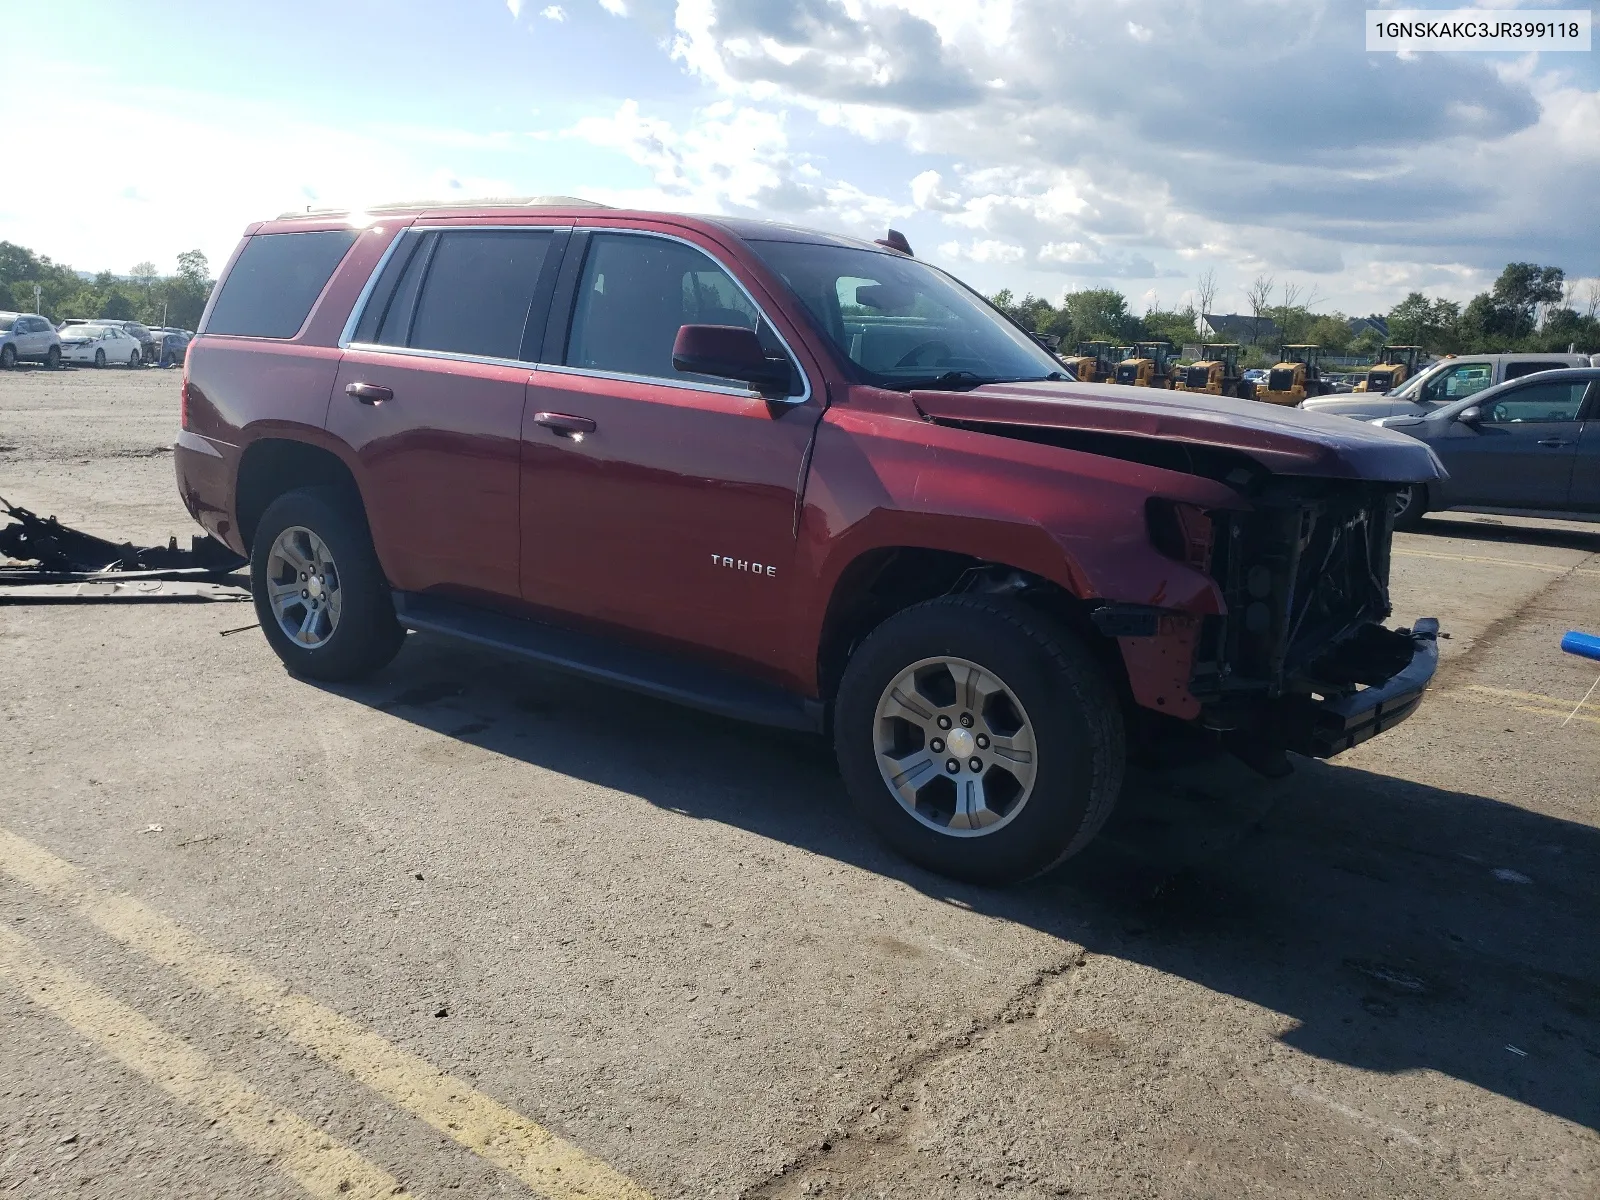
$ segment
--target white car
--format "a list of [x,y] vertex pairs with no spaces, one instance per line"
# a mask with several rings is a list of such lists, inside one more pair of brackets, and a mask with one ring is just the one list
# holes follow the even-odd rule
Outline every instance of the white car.
[[119,325],[86,323],[64,327],[60,332],[62,362],[103,367],[115,363],[124,364],[131,368],[141,366],[143,359],[141,343]]
[[41,315],[0,311],[0,368],[10,369],[20,361],[29,361],[41,363],[51,368],[58,366],[61,360],[61,352],[56,329]]

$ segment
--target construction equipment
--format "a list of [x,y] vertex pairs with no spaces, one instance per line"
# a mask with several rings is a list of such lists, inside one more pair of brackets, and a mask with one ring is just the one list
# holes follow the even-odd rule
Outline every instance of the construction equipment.
[[1114,381],[1119,384],[1144,387],[1171,388],[1178,370],[1177,355],[1170,342],[1136,342],[1116,365]]
[[1106,382],[1114,372],[1115,360],[1110,343],[1103,341],[1085,341],[1079,343],[1075,354],[1061,358],[1069,376],[1080,382]]
[[1280,348],[1280,361],[1270,368],[1265,382],[1256,386],[1254,399],[1268,403],[1289,406],[1298,404],[1310,396],[1322,396],[1334,391],[1333,383],[1323,378],[1320,367],[1321,347],[1314,345],[1285,345]]
[[1199,358],[1188,367],[1180,368],[1173,390],[1253,398],[1255,385],[1241,377],[1239,367],[1242,346],[1234,343],[1209,343],[1202,346]]
[[1364,380],[1353,387],[1355,392],[1387,393],[1396,389],[1418,371],[1428,353],[1422,346],[1410,345],[1384,345],[1375,364],[1369,370]]

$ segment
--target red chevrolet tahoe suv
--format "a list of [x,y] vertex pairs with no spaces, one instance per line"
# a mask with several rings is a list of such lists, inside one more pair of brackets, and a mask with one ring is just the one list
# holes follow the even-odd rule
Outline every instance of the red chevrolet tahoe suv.
[[175,468],[184,504],[207,531],[248,557],[264,636],[294,675],[323,680],[353,679],[386,665],[412,629],[453,636],[719,714],[831,735],[846,787],[870,823],[908,858],[950,876],[997,884],[1038,874],[1082,848],[1106,820],[1120,790],[1129,736],[1207,729],[1262,767],[1286,767],[1284,751],[1328,757],[1397,723],[1416,709],[1436,667],[1435,621],[1386,630],[1393,497],[1442,473],[1425,444],[1361,423],[1211,396],[1070,381],[1049,351],[959,281],[913,257],[898,234],[877,244],[770,223],[624,211],[560,199],[288,217],[251,226],[222,276],[187,357]]

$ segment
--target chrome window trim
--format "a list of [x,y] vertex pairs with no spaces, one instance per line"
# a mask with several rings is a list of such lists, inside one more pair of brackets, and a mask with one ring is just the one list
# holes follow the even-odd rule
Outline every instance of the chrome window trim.
[[[747,398],[762,398],[794,406],[804,405],[813,395],[812,383],[798,355],[755,297],[725,262],[705,248],[685,238],[655,231],[605,226],[579,226],[523,224],[452,224],[414,224],[398,232],[375,266],[357,298],[338,341],[338,348],[497,366],[507,366],[539,371],[662,386]],[[412,233],[459,230],[531,230],[629,234],[678,242],[706,256],[727,275],[771,329],[801,377],[803,386],[801,394],[767,398],[752,389],[692,380],[638,375],[552,363],[508,359],[351,340],[380,277],[403,241]]]
[[[680,243],[706,256],[729,278],[747,299],[760,317],[772,330],[802,379],[803,389],[800,394],[768,398],[778,402],[798,406],[806,403],[813,394],[811,380],[800,359],[777,325],[736,274],[716,254],[687,238],[654,230],[585,224],[579,223],[573,227],[574,233],[602,234],[607,233],[656,238]],[[739,395],[754,395],[753,390],[672,380],[662,377],[628,375],[587,368],[572,368],[562,364],[541,364],[542,370],[551,365],[560,365],[566,371],[591,374],[599,377],[693,387]],[[573,305],[577,305],[578,297],[574,292]]]
[[377,282],[401,243],[411,231],[409,227],[398,230],[376,265],[355,301],[337,343],[339,349],[347,348],[351,343],[354,333]]
[[672,379],[608,371],[595,368],[572,367],[562,364],[531,364],[537,373],[550,373],[669,387],[677,389],[716,393],[747,399],[768,399],[779,403],[799,404],[804,402],[804,397],[766,397],[753,389],[686,379]]
[[527,360],[502,358],[430,349],[403,347],[379,343],[352,342],[340,347],[344,349],[376,353],[392,354],[420,358],[473,363],[483,365],[519,368],[531,372],[541,365]]

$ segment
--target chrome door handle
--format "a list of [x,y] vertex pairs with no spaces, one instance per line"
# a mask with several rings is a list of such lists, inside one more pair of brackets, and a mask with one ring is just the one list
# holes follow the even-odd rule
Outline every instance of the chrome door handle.
[[1559,448],[1576,444],[1569,440],[1556,437],[1541,439],[1537,444],[1543,446]]
[[376,405],[393,399],[393,390],[386,386],[360,382],[351,382],[346,385],[345,392],[359,402],[370,405]]
[[550,429],[559,436],[575,438],[594,432],[597,427],[594,420],[584,417],[566,414],[546,412],[537,412],[533,419],[536,424]]

